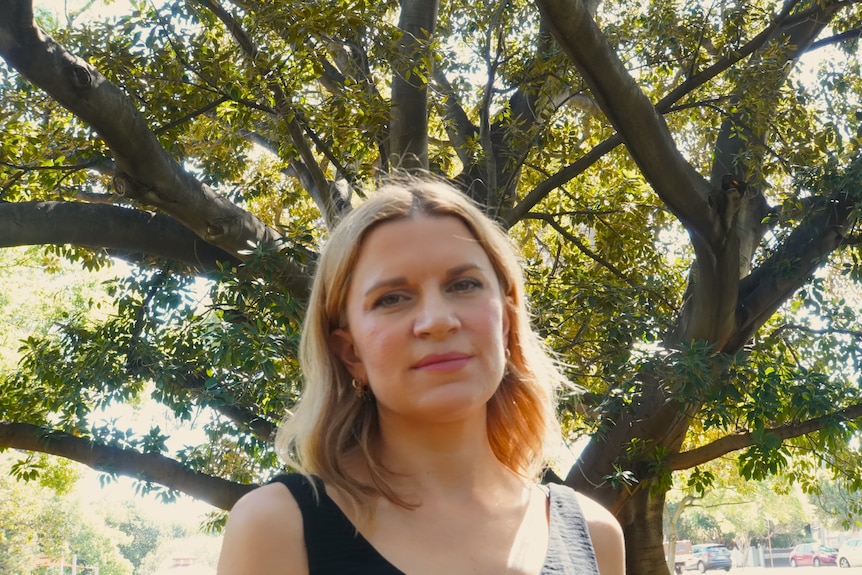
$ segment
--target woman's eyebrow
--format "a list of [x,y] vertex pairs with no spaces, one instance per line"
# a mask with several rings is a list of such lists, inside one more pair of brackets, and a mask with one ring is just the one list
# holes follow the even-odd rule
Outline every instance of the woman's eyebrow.
[[[366,297],[380,289],[385,288],[391,288],[400,287],[408,283],[407,277],[395,277],[381,280],[371,285],[365,292]],[[446,277],[452,277],[457,276],[469,271],[475,270],[484,271],[481,265],[471,262],[452,267],[446,271]]]
[[382,288],[390,288],[403,286],[407,283],[407,279],[404,277],[397,277],[393,278],[386,279],[376,282],[369,287],[365,292],[365,296],[367,296],[378,290]]
[[466,263],[447,270],[447,277],[456,276],[468,271],[477,270],[483,271],[481,266],[475,263],[469,262],[471,263]]

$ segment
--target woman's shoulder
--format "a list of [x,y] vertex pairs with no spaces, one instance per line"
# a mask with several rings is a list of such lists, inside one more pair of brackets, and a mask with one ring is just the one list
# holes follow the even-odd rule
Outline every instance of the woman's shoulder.
[[579,492],[575,492],[577,500],[587,524],[601,575],[622,575],[625,571],[625,547],[622,527],[614,515],[605,507],[591,498]]
[[296,500],[289,489],[279,483],[271,483],[255,489],[240,498],[230,511],[224,534],[217,575],[237,575],[251,573],[266,575],[287,575],[306,574],[308,571],[303,532],[302,514]]
[[603,530],[605,529],[617,532],[622,533],[621,527],[615,516],[605,507],[593,499],[580,492],[575,491],[576,498],[587,523],[592,530],[593,526]]

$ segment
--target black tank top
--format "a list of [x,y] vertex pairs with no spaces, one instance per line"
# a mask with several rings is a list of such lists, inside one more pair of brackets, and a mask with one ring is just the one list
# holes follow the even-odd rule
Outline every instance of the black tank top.
[[[316,480],[319,502],[307,477],[297,474],[278,475],[272,482],[283,483],[290,491],[301,510],[310,575],[406,575],[385,559],[357,530],[344,513],[326,493],[321,482]],[[549,483],[550,512],[549,539],[547,554],[540,575],[598,575],[598,568],[587,525],[577,501],[574,491],[567,487]]]

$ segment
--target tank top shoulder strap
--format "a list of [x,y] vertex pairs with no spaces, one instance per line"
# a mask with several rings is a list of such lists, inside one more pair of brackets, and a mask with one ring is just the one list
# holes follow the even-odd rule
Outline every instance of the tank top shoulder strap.
[[304,536],[309,568],[309,575],[405,575],[381,556],[356,529],[344,513],[327,494],[321,480],[314,476],[311,481],[306,476],[299,474],[284,474],[274,478],[271,483],[281,483],[289,490],[296,501],[302,515]]
[[296,501],[299,508],[303,516],[304,526],[307,532],[310,525],[305,516],[313,509],[320,508],[320,496],[325,495],[320,480],[314,476],[310,478],[301,474],[292,473],[279,475],[272,479],[269,483],[281,483],[289,490]]
[[550,512],[550,522],[548,549],[545,564],[541,572],[542,575],[599,575],[598,566],[587,523],[577,499],[575,491],[565,485],[549,484]]

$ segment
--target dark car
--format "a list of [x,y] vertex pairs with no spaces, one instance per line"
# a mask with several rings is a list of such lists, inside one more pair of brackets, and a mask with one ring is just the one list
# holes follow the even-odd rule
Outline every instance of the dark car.
[[792,551],[789,558],[791,567],[806,566],[837,565],[838,550],[824,546],[814,543],[798,544]]
[[711,543],[709,544],[700,544],[692,546],[692,554],[686,564],[685,569],[690,570],[696,569],[702,573],[711,570],[722,569],[729,572],[732,564],[729,548],[721,544]]

